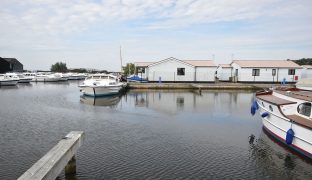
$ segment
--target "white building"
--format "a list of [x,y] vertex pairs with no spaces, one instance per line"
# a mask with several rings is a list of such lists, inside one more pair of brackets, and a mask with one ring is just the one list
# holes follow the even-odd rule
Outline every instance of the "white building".
[[232,75],[232,66],[229,64],[219,64],[218,68],[217,69],[217,76],[220,82],[221,81],[230,81],[230,79]]
[[312,78],[312,65],[302,65],[302,69],[303,67],[302,71],[301,78]]
[[285,60],[235,60],[231,62],[232,69],[232,73],[231,77],[234,82],[265,82],[263,83],[270,82],[283,82],[284,78],[288,82],[297,82],[301,77],[301,73],[302,67],[291,61]]
[[150,81],[174,82],[215,82],[215,75],[217,67],[211,60],[181,60],[171,57],[157,62],[152,63],[140,62],[135,63],[137,69],[141,68],[138,74],[141,75],[142,73],[142,77],[146,77]]

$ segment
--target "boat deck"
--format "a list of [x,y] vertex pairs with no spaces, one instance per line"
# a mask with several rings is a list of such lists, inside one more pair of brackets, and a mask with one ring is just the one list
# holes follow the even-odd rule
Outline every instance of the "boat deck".
[[277,97],[273,95],[258,95],[257,98],[270,103],[278,106],[283,105],[294,104],[297,102],[290,101],[280,98]]
[[312,129],[312,120],[307,119],[297,115],[289,115],[286,117],[293,121],[297,123],[305,126],[311,129]]
[[308,101],[310,101],[311,103],[312,99],[312,92],[310,91],[303,91],[299,90],[295,91],[287,91],[275,90],[276,92],[284,95],[287,96],[294,98],[303,100]]

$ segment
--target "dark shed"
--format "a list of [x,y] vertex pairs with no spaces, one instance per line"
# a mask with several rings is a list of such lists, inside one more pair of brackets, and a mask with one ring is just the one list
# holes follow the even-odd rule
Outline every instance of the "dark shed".
[[13,72],[22,72],[23,70],[23,64],[22,64],[15,58],[1,58],[0,56],[0,73]]

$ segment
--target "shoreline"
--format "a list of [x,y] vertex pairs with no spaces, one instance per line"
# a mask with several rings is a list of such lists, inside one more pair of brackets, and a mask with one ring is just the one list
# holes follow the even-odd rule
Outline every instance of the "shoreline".
[[[244,83],[146,83],[132,82],[128,82],[127,84],[127,88],[130,89],[175,89],[196,90],[246,90],[258,90],[265,89],[278,86],[282,86],[279,84],[270,84]],[[294,87],[294,84],[287,84],[283,86]]]

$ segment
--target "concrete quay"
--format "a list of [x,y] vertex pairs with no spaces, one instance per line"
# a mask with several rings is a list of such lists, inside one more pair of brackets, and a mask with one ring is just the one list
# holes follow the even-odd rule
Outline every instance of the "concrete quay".
[[[273,84],[243,83],[230,83],[226,82],[210,83],[145,83],[129,82],[127,87],[130,89],[179,89],[200,90],[214,90],[212,89],[221,90],[258,90],[265,89],[278,86],[282,86],[279,84]],[[285,86],[294,87],[294,85],[292,84],[286,84],[288,85],[283,85]]]

